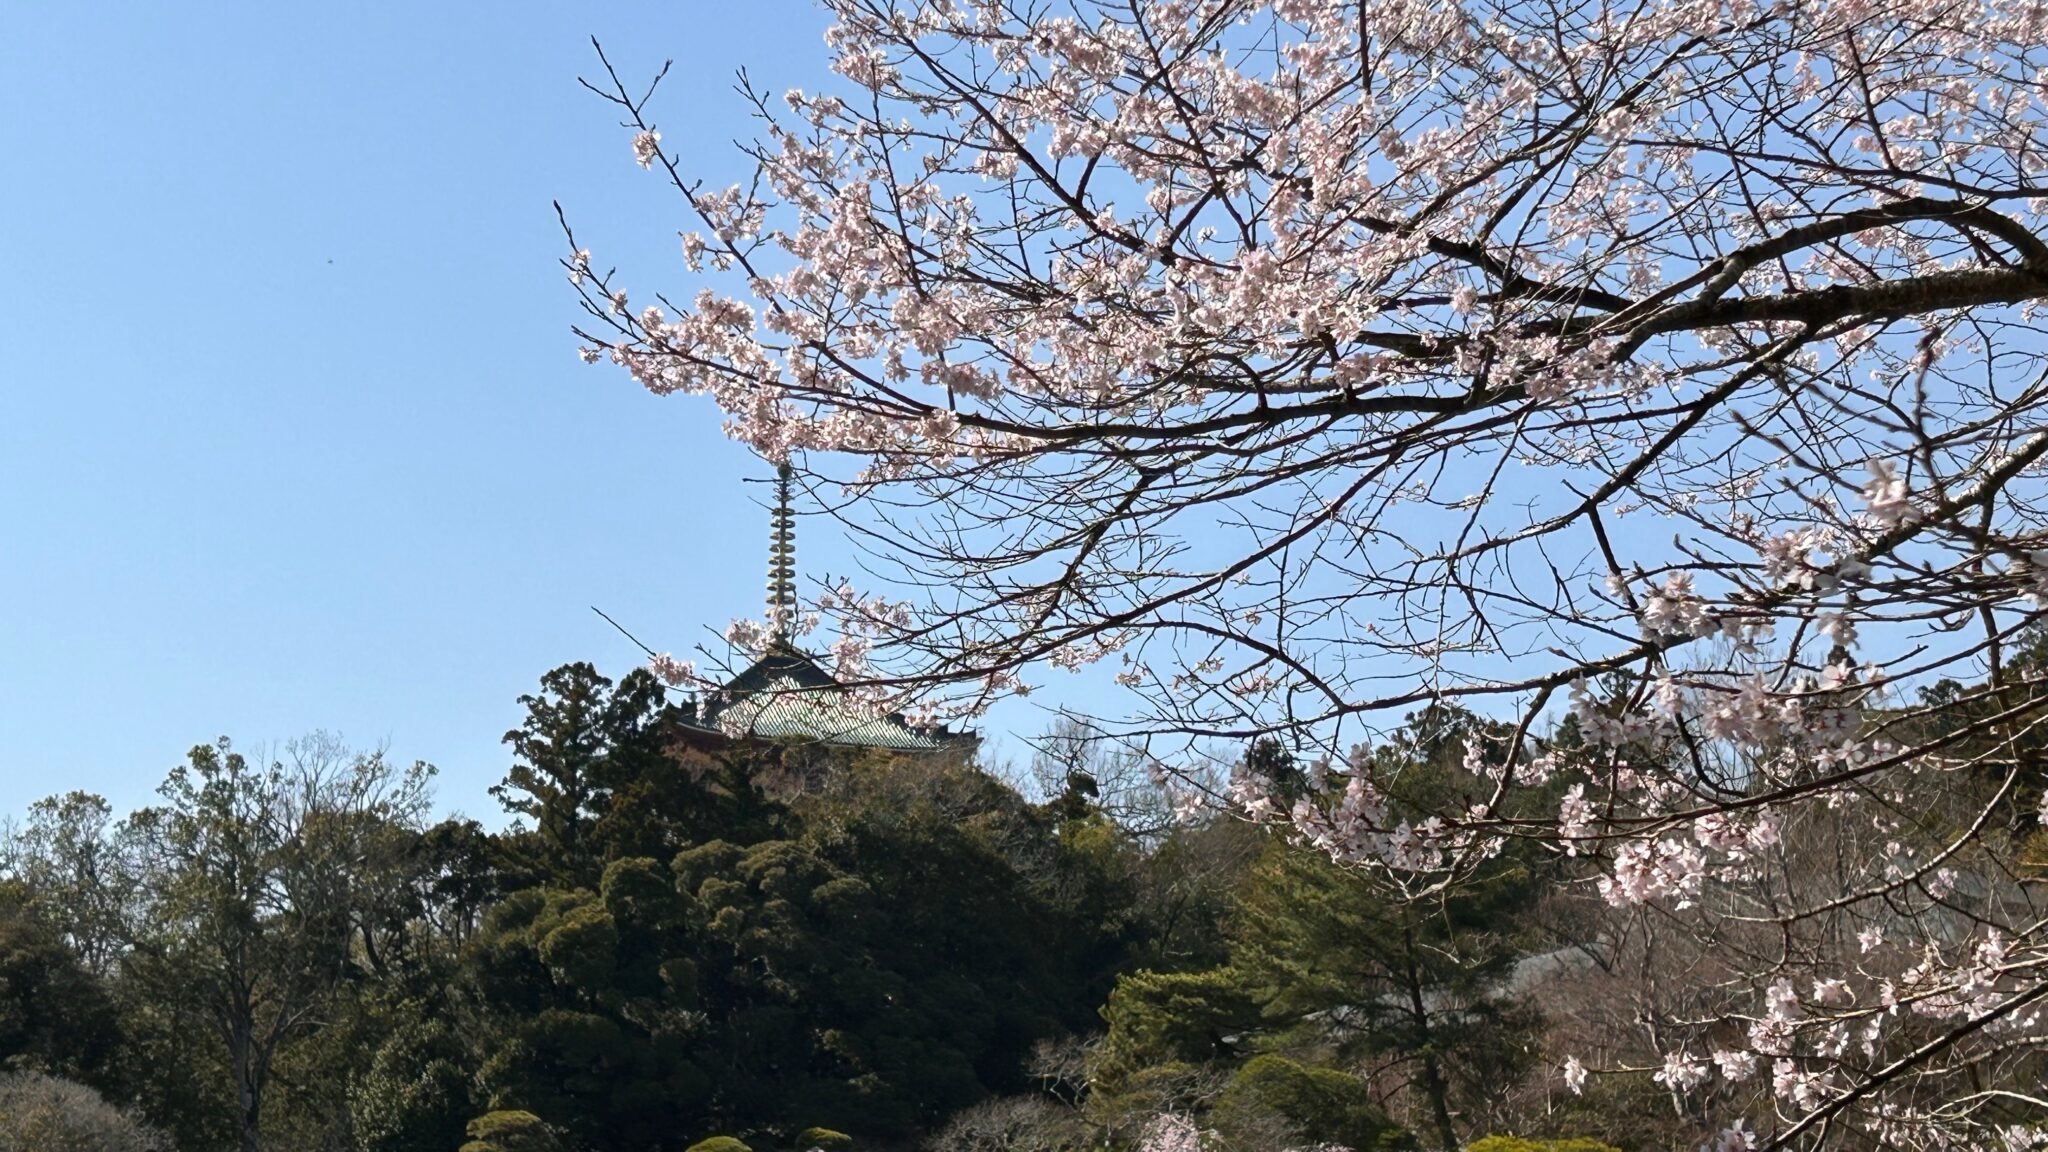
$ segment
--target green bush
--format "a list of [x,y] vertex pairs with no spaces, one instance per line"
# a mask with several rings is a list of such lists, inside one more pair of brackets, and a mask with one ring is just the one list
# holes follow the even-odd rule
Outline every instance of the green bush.
[[465,1118],[474,1114],[469,1078],[465,1070],[466,1053],[448,1023],[435,1017],[431,1006],[409,1000],[400,1007],[400,1022],[370,1057],[368,1068],[351,1079],[348,1098],[358,1152],[445,1152],[463,1142]]
[[1310,1066],[1270,1054],[1257,1057],[1241,1067],[1217,1099],[1210,1120],[1214,1127],[1239,1143],[1254,1144],[1285,1134],[1314,1143],[1334,1143],[1353,1149],[1370,1149],[1381,1143],[1382,1136],[1397,1129],[1372,1100],[1368,1088],[1360,1079],[1334,1069]]
[[853,1139],[847,1134],[823,1127],[811,1127],[799,1132],[796,1143],[797,1148],[806,1152],[817,1149],[821,1152],[848,1152],[853,1146]]
[[689,1146],[686,1152],[751,1152],[749,1146],[737,1138],[720,1135],[707,1138]]
[[1233,968],[1224,967],[1201,972],[1135,972],[1119,977],[1101,1013],[1109,1028],[1092,1073],[1099,1087],[1120,1092],[1125,1080],[1147,1068],[1163,1064],[1203,1064],[1229,1055],[1218,1039],[1258,1027],[1263,1017],[1247,977]]
[[1592,1139],[1580,1138],[1545,1140],[1535,1140],[1495,1134],[1466,1145],[1466,1152],[1621,1152],[1612,1146]]
[[466,1130],[470,1140],[461,1147],[460,1152],[561,1152],[561,1144],[554,1130],[533,1113],[519,1110],[504,1110],[487,1113],[470,1121]]

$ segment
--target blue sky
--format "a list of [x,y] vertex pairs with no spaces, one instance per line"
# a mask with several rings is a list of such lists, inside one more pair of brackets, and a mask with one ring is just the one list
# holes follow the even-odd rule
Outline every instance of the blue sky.
[[[83,788],[134,806],[191,745],[225,733],[250,746],[319,728],[440,765],[443,805],[489,817],[486,789],[509,764],[498,738],[519,719],[516,697],[558,662],[588,658],[615,676],[638,655],[588,609],[597,604],[655,645],[682,651],[734,616],[759,612],[767,532],[753,458],[721,437],[708,401],[653,399],[615,369],[579,364],[552,200],[562,200],[584,243],[649,282],[681,283],[674,205],[638,167],[609,107],[579,88],[596,35],[630,77],[676,60],[658,107],[665,145],[702,157],[720,184],[740,173],[728,142],[750,131],[730,84],[739,64],[772,89],[816,85],[824,73],[823,15],[804,0],[669,3],[439,5],[17,4],[0,21],[0,204],[11,268],[0,290],[0,814],[54,791]],[[844,543],[818,525],[799,538],[807,571],[847,571]]]

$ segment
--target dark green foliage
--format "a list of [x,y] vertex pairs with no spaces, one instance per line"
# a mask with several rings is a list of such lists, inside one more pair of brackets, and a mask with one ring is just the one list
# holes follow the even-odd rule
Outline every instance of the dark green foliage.
[[1146,1067],[1171,1063],[1204,1064],[1242,1056],[1246,1033],[1260,1026],[1264,1014],[1249,980],[1235,970],[1226,967],[1197,972],[1175,973],[1139,972],[1119,980],[1101,1014],[1110,1030],[1097,1060],[1097,1084],[1112,1088]]
[[562,1152],[563,1146],[553,1129],[531,1112],[520,1110],[501,1110],[487,1113],[472,1120],[466,1126],[466,1133],[470,1139],[460,1147],[459,1152]]
[[31,906],[21,884],[0,884],[0,1070],[38,1072],[92,1085],[103,1090],[116,1088],[122,1037],[113,999],[63,939],[57,927]]
[[748,842],[775,834],[788,812],[753,784],[755,778],[774,775],[781,750],[741,748],[714,754],[678,747],[672,727],[679,714],[667,705],[660,684],[643,669],[630,672],[615,685],[588,664],[574,662],[544,675],[540,693],[519,698],[528,713],[524,723],[504,736],[516,759],[506,778],[490,791],[507,811],[526,820],[526,829],[500,838],[496,853],[503,880],[512,886],[557,885],[594,886],[608,862],[635,857],[665,860],[686,845],[722,838]]
[[748,1145],[734,1137],[719,1135],[702,1140],[690,1145],[685,1152],[753,1152]]
[[1329,1068],[1311,1066],[1270,1054],[1255,1057],[1240,1068],[1219,1096],[1210,1114],[1210,1121],[1222,1134],[1244,1146],[1256,1146],[1260,1137],[1280,1129],[1307,1145],[1332,1143],[1353,1149],[1374,1149],[1384,1137],[1399,1131],[1372,1100],[1366,1085],[1354,1076]]
[[796,1147],[804,1152],[815,1150],[819,1152],[850,1152],[855,1143],[852,1137],[844,1133],[829,1128],[811,1127],[803,1130],[797,1136]]
[[278,1053],[277,1087],[266,1106],[264,1150],[351,1148],[359,1152],[443,1152],[461,1143],[465,1120],[482,1109],[473,1096],[471,1038],[464,1026],[466,1007],[454,988],[460,969],[457,942],[474,934],[466,913],[451,908],[434,891],[450,875],[444,861],[419,845],[433,830],[418,838],[400,866],[408,896],[392,903],[359,938],[359,962],[329,1002],[322,1029]]
[[355,1077],[348,1096],[359,1152],[442,1152],[457,1145],[465,1131],[465,1118],[472,1114],[466,1052],[446,1020],[435,1015],[426,1004],[410,1001],[400,1006],[401,1020],[369,1059],[368,1067]]
[[[1407,900],[1364,873],[1272,839],[1246,869],[1224,926],[1229,962],[1203,972],[1125,976],[1102,1013],[1110,1030],[1094,1061],[1099,1096],[1089,1110],[1116,1131],[1147,1109],[1200,1109],[1215,1076],[1237,1077],[1260,1052],[1284,1054],[1306,1072],[1365,1063],[1407,1079],[1416,1109],[1402,1119],[1446,1148],[1458,1146],[1457,1117],[1499,1097],[1526,1074],[1539,1018],[1533,1009],[1499,993],[1525,947],[1524,931],[1539,888],[1535,866],[1510,851],[1424,902]],[[1388,745],[1357,754],[1353,769],[1371,774],[1399,807],[1431,811],[1471,786],[1459,766],[1465,737],[1479,722],[1450,708],[1419,712]],[[1247,769],[1288,788],[1301,784],[1284,748],[1262,741],[1249,751]],[[1263,1064],[1259,1085],[1278,1086],[1281,1064]],[[1335,1091],[1338,1080],[1315,1081]]]
[[[790,1152],[839,1152],[949,1138],[976,1152],[1121,1147],[1164,1109],[1196,1116],[1233,1148],[1329,1143],[1375,1152],[1410,1146],[1355,1070],[1383,1072],[1412,1127],[1438,1135],[1524,1071],[1530,1014],[1493,994],[1524,943],[1517,931],[1541,865],[1509,853],[1438,900],[1415,906],[1242,823],[1130,824],[1128,765],[1077,758],[1041,805],[968,763],[754,746],[686,747],[657,685],[637,671],[614,685],[585,664],[550,672],[509,741],[517,762],[494,794],[523,823],[495,834],[470,821],[416,822],[425,770],[393,775],[372,757],[352,767],[393,799],[308,810],[284,773],[206,746],[165,786],[165,803],[120,824],[95,797],[42,804],[6,859],[16,887],[0,890],[0,1062],[93,1080],[190,1149],[259,1147],[271,1152],[676,1152],[693,1133],[730,1132]],[[1365,761],[1398,805],[1439,805],[1467,786],[1454,765],[1472,718],[1439,708]],[[1298,794],[1308,781],[1282,745],[1252,747],[1249,769]],[[222,1030],[221,992],[251,988],[241,1025],[274,1037],[262,1052]],[[1614,1133],[1572,1111],[1540,1131]],[[251,876],[286,895],[257,915]],[[693,1152],[744,1152],[734,1137],[712,1137]],[[154,870],[117,872],[132,857]]]
[[418,900],[414,911],[441,941],[458,946],[470,939],[486,908],[501,896],[508,876],[495,862],[506,854],[500,842],[473,820],[451,819],[435,824],[420,835],[408,860]]
[[594,882],[607,854],[606,840],[621,838],[616,826],[601,834],[598,829],[623,787],[629,795],[644,785],[663,756],[658,716],[664,702],[659,684],[642,671],[630,673],[616,689],[588,663],[569,663],[544,675],[541,693],[520,698],[528,713],[521,726],[505,734],[504,742],[512,748],[516,759],[504,782],[490,790],[507,810],[530,821],[531,835],[514,846],[533,878],[566,879],[587,884]]
[[1136,852],[1128,837],[1082,805],[1031,807],[1004,784],[965,764],[841,756],[795,801],[773,799],[757,781],[793,779],[785,750],[763,747],[659,757],[664,715],[634,676],[614,690],[585,665],[552,672],[512,741],[522,761],[497,792],[510,809],[536,821],[513,865],[532,870],[487,916],[471,951],[471,980],[497,1031],[480,1076],[491,1101],[528,1108],[588,1143],[622,1152],[666,1152],[674,1132],[714,1126],[743,1131],[821,1123],[856,1134],[907,1137],[990,1093],[1029,1087],[1024,1067],[1033,1042],[1090,1027],[1094,1009],[1148,932],[1131,912]]
[[224,1053],[211,1043],[194,1043],[194,1035],[205,1036],[206,1021],[193,1017],[185,1005],[158,1001],[141,988],[117,987],[125,1043],[122,1057],[123,1079],[131,1086],[136,1107],[152,1125],[166,1132],[178,1149],[231,1149],[236,1139],[236,1115]]
[[1034,879],[1002,850],[1005,833],[1024,834],[1022,808],[970,769],[928,769],[922,801],[879,778],[884,769],[856,766],[838,793],[819,803],[808,835],[745,846],[716,842],[680,853],[674,866],[706,943],[700,975],[719,1050],[729,1065],[722,1090],[734,1120],[792,1124],[814,1117],[854,1132],[893,1136],[938,1123],[944,1116],[992,1091],[1023,1084],[1021,1063],[1032,1042],[1071,1025],[1076,977],[1085,983],[1097,961],[1084,927],[1034,891]]
[[474,987],[491,1008],[496,1034],[480,1075],[494,1102],[520,1104],[587,1140],[618,1149],[661,1148],[675,1131],[700,1123],[709,1110],[711,1083],[692,1056],[693,1014],[697,1004],[689,963],[690,939],[667,869],[652,860],[625,860],[606,868],[600,891],[530,889],[507,896],[487,917],[471,953]]
[[1244,893],[1236,933],[1239,970],[1255,974],[1256,992],[1274,1029],[1296,1040],[1327,1039],[1343,1057],[1409,1064],[1433,1113],[1412,1120],[1448,1130],[1447,1117],[1516,1083],[1529,1067],[1529,1043],[1540,1021],[1532,1006],[1495,993],[1521,953],[1513,931],[1536,891],[1526,870],[1508,860],[1454,892],[1423,907],[1388,898],[1365,879],[1314,856],[1277,845],[1255,867]]

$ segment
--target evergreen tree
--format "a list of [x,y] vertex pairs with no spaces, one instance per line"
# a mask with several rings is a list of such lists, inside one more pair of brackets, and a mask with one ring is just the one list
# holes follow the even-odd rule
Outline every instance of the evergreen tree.
[[[1110,1029],[1097,1065],[1106,1097],[1094,1106],[1100,1116],[1121,1118],[1149,1100],[1152,1107],[1207,1106],[1216,1086],[1191,1073],[1206,1067],[1228,1075],[1258,1053],[1284,1054],[1314,1066],[1366,1070],[1381,1081],[1411,1085],[1411,1122],[1441,1148],[1456,1149],[1464,1132],[1459,1116],[1492,1101],[1528,1071],[1539,1015],[1513,998],[1509,979],[1530,938],[1528,918],[1540,890],[1537,868],[1522,852],[1510,849],[1459,876],[1453,883],[1405,889],[1397,878],[1341,866],[1311,851],[1269,836],[1236,892],[1225,926],[1229,961],[1204,973],[1132,975],[1121,980],[1104,1013]],[[1506,740],[1466,712],[1438,707],[1419,712],[1386,744],[1354,753],[1352,771],[1369,774],[1390,798],[1395,813],[1439,809],[1450,797],[1475,795],[1480,784],[1463,765],[1469,737],[1503,759]],[[1260,741],[1248,751],[1245,767],[1291,797],[1309,788],[1307,774],[1276,742]],[[1343,1139],[1332,1127],[1296,1133],[1313,1141]]]
[[33,906],[24,883],[0,881],[0,1069],[40,1073],[86,1084],[105,1092],[121,1088],[119,1062],[123,1039],[114,999],[67,943],[57,925]]

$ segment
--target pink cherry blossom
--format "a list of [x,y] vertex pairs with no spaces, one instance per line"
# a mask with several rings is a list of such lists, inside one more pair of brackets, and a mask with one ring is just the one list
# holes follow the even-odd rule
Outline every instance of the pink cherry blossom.
[[635,160],[642,168],[650,168],[661,155],[659,144],[661,138],[659,132],[648,129],[636,133],[632,141],[632,149]]
[[[2007,0],[1651,1],[1622,10],[1381,0],[1094,3],[1042,8],[974,0],[831,0],[822,92],[746,93],[762,135],[737,162],[664,153],[639,90],[609,88],[640,162],[674,187],[682,285],[663,294],[618,282],[572,234],[563,268],[584,309],[577,349],[659,395],[694,397],[764,459],[799,462],[874,557],[875,589],[820,597],[837,665],[875,681],[862,700],[950,691],[943,708],[970,715],[1052,667],[1099,686],[1103,724],[1231,747],[1270,734],[1332,766],[1304,790],[1235,777],[1223,801],[1406,899],[1451,884],[1507,841],[1551,852],[1608,936],[1684,969],[1638,995],[1656,1035],[1603,1066],[1655,1070],[1675,1095],[1770,1122],[1769,1130],[1702,1124],[1708,1146],[1984,1147],[2009,1125],[1981,1069],[2026,1082],[2048,1057],[2048,942],[2038,870],[2020,855],[2038,663],[2026,653],[2048,572],[2048,351],[2037,331],[2048,302],[2048,14]],[[1463,707],[1516,735],[1454,750],[1473,785],[1436,811],[1413,811],[1350,750],[1436,704]],[[734,645],[757,651],[787,620],[735,624]]]
[[688,687],[699,683],[693,662],[674,659],[669,653],[660,653],[652,656],[648,662],[648,668],[661,682],[670,687]]

